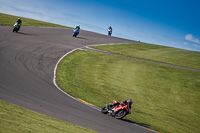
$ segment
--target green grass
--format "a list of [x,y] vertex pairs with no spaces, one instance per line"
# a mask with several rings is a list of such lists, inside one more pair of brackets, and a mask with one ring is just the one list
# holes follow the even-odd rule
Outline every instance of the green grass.
[[88,129],[69,123],[41,114],[37,113],[32,111],[13,104],[2,101],[0,101],[0,133],[34,133],[64,133],[68,132],[73,133],[91,133],[95,131],[93,131]]
[[164,133],[191,133],[189,132],[199,133],[200,119],[200,72],[193,71],[169,66],[122,57],[115,56],[89,51],[75,51],[63,59],[58,65],[56,81],[61,88],[70,94],[76,97],[84,100],[97,106],[102,107],[107,103],[112,101],[114,99],[118,101],[132,98],[134,102],[133,103],[132,113],[125,118],[148,126],[154,129],[156,129]]
[[50,27],[65,28],[71,28],[69,27],[60,25],[46,22],[32,19],[26,18],[23,17],[10,15],[6,14],[0,13],[0,19],[1,17],[0,21],[0,25],[10,25],[10,26],[14,24],[15,20],[16,22],[19,17],[20,17],[22,21],[22,26],[27,26],[42,27]]
[[119,54],[135,57],[152,60],[172,64],[188,67],[198,69],[200,69],[200,52],[197,52],[180,49],[169,47],[162,46],[149,44],[121,44],[117,45],[108,45],[94,46],[93,48],[101,50]]

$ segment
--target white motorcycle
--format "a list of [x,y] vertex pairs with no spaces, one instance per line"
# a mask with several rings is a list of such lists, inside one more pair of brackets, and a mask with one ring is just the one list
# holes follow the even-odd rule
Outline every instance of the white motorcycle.
[[112,32],[112,29],[108,29],[108,36],[111,36]]

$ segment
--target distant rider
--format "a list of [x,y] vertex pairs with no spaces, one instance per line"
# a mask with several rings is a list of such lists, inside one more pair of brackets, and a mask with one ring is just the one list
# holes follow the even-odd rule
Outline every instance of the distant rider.
[[80,25],[79,25],[75,27],[77,28],[76,29],[80,30]]
[[80,30],[80,25],[78,25],[78,27],[77,25],[75,29],[78,29],[78,34]]
[[112,32],[112,28],[111,25],[108,29],[108,35],[110,35],[111,37]]
[[15,22],[19,24],[19,27],[18,27],[20,30],[20,26],[22,25],[22,22],[20,18],[17,18],[19,19]]

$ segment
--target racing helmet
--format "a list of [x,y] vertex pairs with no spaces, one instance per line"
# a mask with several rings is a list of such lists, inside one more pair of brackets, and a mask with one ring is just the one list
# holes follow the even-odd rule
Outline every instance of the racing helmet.
[[19,17],[18,20],[21,20]]
[[133,102],[132,99],[130,99],[126,102],[130,103],[130,106]]

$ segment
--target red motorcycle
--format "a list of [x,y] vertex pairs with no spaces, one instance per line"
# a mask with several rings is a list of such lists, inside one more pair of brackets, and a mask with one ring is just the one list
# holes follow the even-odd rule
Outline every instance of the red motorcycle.
[[104,114],[110,113],[112,116],[118,119],[121,119],[125,117],[126,115],[131,113],[131,106],[133,102],[132,103],[132,99],[127,100],[129,101],[121,101],[120,103],[114,100],[113,99],[113,103],[110,103],[106,104],[106,106],[101,109],[101,112]]

